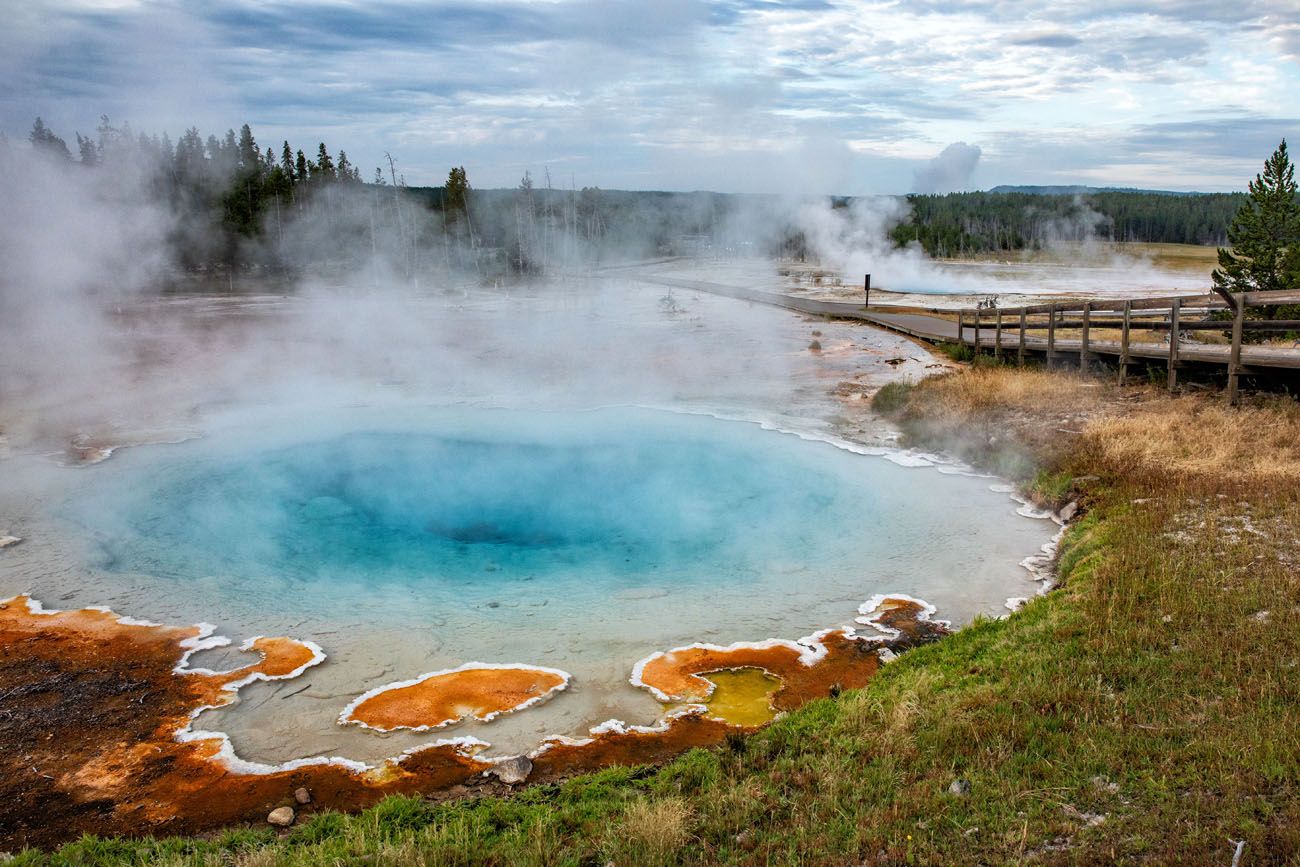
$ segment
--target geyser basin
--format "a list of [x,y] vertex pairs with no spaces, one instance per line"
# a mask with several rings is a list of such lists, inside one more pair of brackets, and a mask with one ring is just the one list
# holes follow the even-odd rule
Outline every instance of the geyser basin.
[[634,664],[652,653],[691,643],[793,638],[852,621],[858,605],[877,592],[901,592],[926,599],[959,623],[980,612],[998,614],[1007,596],[1027,595],[1030,577],[1017,564],[1051,535],[1047,526],[1015,515],[1015,504],[979,479],[914,468],[741,422],[639,408],[560,413],[484,410],[345,412],[226,426],[199,442],[126,451],[99,467],[64,513],[88,532],[101,602],[171,622],[218,620],[228,632],[290,634],[319,643],[331,658],[300,685],[254,684],[238,706],[205,714],[200,725],[229,732],[241,757],[273,762],[323,752],[371,761],[432,739],[406,730],[385,735],[335,723],[346,702],[375,686],[473,662],[541,665],[573,674],[572,686],[543,705],[484,724],[471,719],[440,729],[438,737],[472,734],[505,751],[528,748],[543,734],[576,734],[609,717],[649,723],[662,708],[626,682]]

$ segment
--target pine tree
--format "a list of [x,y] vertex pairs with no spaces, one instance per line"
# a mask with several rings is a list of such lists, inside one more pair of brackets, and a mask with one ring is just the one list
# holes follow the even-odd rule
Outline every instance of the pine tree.
[[261,160],[260,151],[248,124],[244,124],[241,128],[238,145],[240,167],[246,171],[261,169]]
[[1229,227],[1227,235],[1229,247],[1218,249],[1219,267],[1212,273],[1215,286],[1230,292],[1286,290],[1300,286],[1300,208],[1293,168],[1284,139],[1265,164],[1264,169],[1249,185],[1249,199],[1242,205]]
[[451,168],[447,181],[445,193],[445,209],[448,214],[465,211],[470,186],[468,182],[466,172],[463,166]]
[[100,159],[100,153],[95,141],[88,137],[84,137],[77,131],[76,136],[81,165],[92,167],[98,164]]
[[319,143],[318,158],[316,167],[322,179],[327,180],[333,180],[335,177],[334,165],[324,142]]
[[46,127],[41,118],[36,117],[33,128],[29,136],[29,140],[34,149],[58,159],[71,161],[72,157],[65,141]]
[[295,175],[295,165],[293,152],[288,141],[284,139],[281,157],[281,167],[290,182],[292,183],[300,179]]
[[295,171],[296,180],[300,183],[305,182],[309,179],[310,173],[310,167],[303,151],[299,149],[296,154]]

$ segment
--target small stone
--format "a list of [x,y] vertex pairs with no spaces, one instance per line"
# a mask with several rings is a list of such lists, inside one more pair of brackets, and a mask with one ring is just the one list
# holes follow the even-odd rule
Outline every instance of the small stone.
[[1161,622],[1167,624],[1172,623],[1173,619],[1172,615],[1166,614],[1161,617]]
[[490,609],[495,609],[500,607],[501,603],[497,601],[493,601],[488,603],[487,602],[487,607],[492,608]]
[[1267,610],[1261,610],[1252,615],[1252,619],[1258,622],[1263,623],[1268,622],[1271,616],[1271,612]]
[[312,802],[312,798],[308,789],[304,787],[298,787],[293,794],[296,802],[301,805],[306,805]]
[[1078,508],[1078,501],[1072,501],[1062,507],[1058,514],[1061,521],[1068,522],[1077,514]]
[[956,779],[950,785],[948,790],[950,794],[960,797],[966,796],[969,792],[972,784],[966,779]]
[[295,812],[292,807],[284,806],[275,809],[268,815],[267,820],[270,824],[280,827],[288,827],[294,822]]
[[819,340],[814,339],[810,343],[808,347],[809,350],[815,352],[820,352],[822,349],[822,345]]
[[16,545],[22,541],[20,537],[9,535],[0,536],[0,549],[7,548]]
[[525,782],[533,767],[531,760],[524,756],[516,756],[496,762],[487,772],[493,775],[506,784],[513,785]]
[[1118,784],[1101,775],[1092,777],[1091,782],[1096,791],[1112,794],[1117,794],[1120,788]]

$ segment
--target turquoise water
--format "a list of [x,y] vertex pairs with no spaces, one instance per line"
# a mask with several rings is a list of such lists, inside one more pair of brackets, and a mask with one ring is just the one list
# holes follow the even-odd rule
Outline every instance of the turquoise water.
[[464,416],[433,417],[406,429],[333,431],[268,448],[249,443],[232,450],[192,442],[172,456],[124,472],[74,510],[78,519],[100,534],[96,567],[181,582],[218,575],[234,596],[248,585],[268,580],[309,594],[312,605],[346,607],[352,594],[406,590],[426,606],[435,600],[458,603],[528,591],[528,581],[596,596],[643,586],[704,587],[723,582],[763,582],[774,563],[841,558],[862,546],[844,531],[876,523],[892,497],[872,471],[890,466],[746,424],[668,413],[614,410],[563,415],[485,412],[467,426]]
[[[558,412],[513,410],[375,408],[240,416],[210,425],[202,440],[121,451],[93,469],[61,471],[78,483],[60,510],[73,538],[85,540],[85,568],[67,576],[80,598],[169,624],[213,621],[236,640],[256,634],[286,634],[319,642],[330,660],[297,683],[250,686],[241,705],[204,714],[204,725],[231,733],[241,755],[266,762],[319,753],[375,760],[418,745],[425,737],[410,733],[378,737],[334,722],[349,699],[377,685],[471,662],[543,664],[573,674],[571,688],[540,708],[485,724],[464,723],[440,733],[482,736],[500,750],[528,749],[547,733],[581,734],[604,718],[650,723],[661,710],[648,694],[627,685],[633,665],[651,653],[700,641],[719,643],[795,637],[852,622],[859,605],[876,593],[899,592],[928,600],[957,622],[1004,611],[1004,599],[1034,592],[1028,574],[1016,564],[1051,536],[1050,524],[1019,517],[1011,499],[990,489],[990,480],[913,467],[737,420],[635,408]],[[236,665],[238,653],[203,664]]]

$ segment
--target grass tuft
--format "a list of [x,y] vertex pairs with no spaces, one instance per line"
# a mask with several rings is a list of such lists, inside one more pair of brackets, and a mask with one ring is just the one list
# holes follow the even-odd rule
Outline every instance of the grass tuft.
[[872,397],[871,405],[873,410],[884,415],[892,415],[906,405],[911,391],[914,387],[912,383],[904,381],[895,381],[882,386]]

